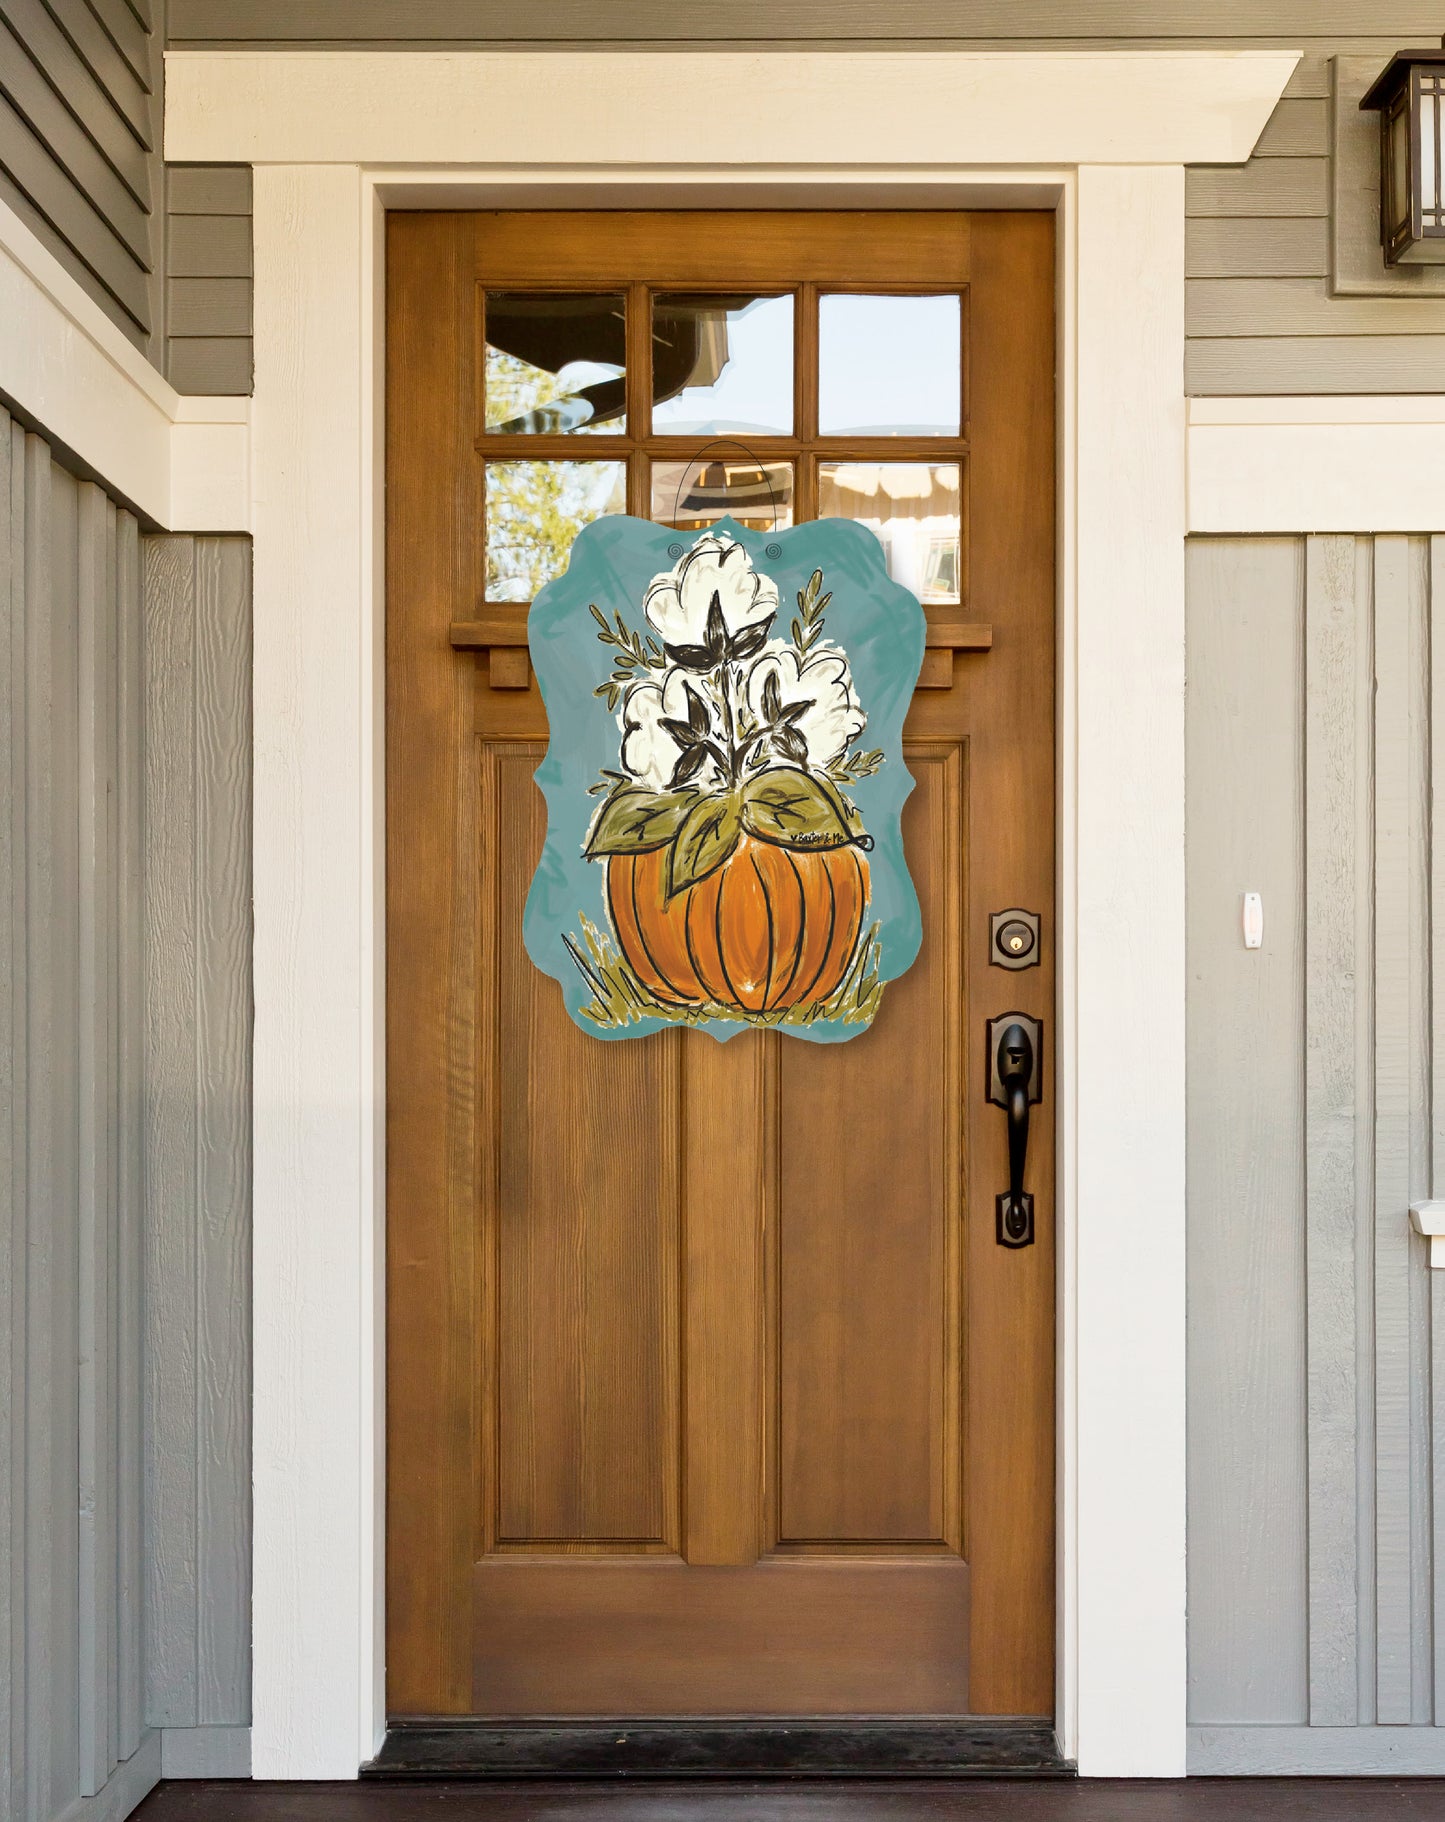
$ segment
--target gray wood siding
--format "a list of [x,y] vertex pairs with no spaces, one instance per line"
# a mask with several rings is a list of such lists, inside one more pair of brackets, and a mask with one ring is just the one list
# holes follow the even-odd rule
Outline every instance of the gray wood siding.
[[167,170],[167,213],[166,374],[183,393],[246,394],[252,390],[251,301],[252,297],[251,172],[247,166],[169,166]]
[[144,871],[147,1063],[145,1236],[148,1549],[146,1566],[147,1720],[169,1731],[245,1727],[250,1719],[250,1186],[251,906],[250,878],[251,675],[249,543],[246,539],[172,536],[147,539],[145,553],[147,839]]
[[[1246,167],[1190,169],[1186,182],[1186,390],[1194,395],[1435,391],[1445,389],[1445,297],[1332,297],[1330,279],[1331,153],[1329,59],[1317,46],[1310,47]],[[1352,41],[1350,54],[1377,57],[1381,66],[1402,40],[1380,38],[1367,49]]]
[[[1302,615],[1304,553],[1296,539],[1192,542],[1188,550],[1189,659],[1186,767],[1188,852],[1188,1241],[1190,1713],[1197,1720],[1304,1721],[1308,1705],[1304,1085],[1298,1054],[1305,961],[1303,930]],[[1266,937],[1261,951],[1244,951],[1240,934],[1241,894],[1248,889],[1263,893]],[[1240,1333],[1240,1308],[1269,1310],[1269,1321]],[[1355,1522],[1353,1492],[1342,1518]]]
[[169,34],[173,43],[487,42],[496,41],[575,42],[785,40],[981,39],[1007,43],[1032,37],[1061,41],[1287,37],[1292,41],[1323,36],[1370,35],[1426,43],[1438,37],[1439,10],[1420,0],[1181,0],[895,0],[886,9],[868,0],[719,0],[700,18],[665,0],[616,0],[602,12],[587,0],[398,0],[169,0]]
[[0,1813],[19,1822],[55,1822],[58,1817],[125,1813],[160,1776],[160,1740],[145,1724],[142,1658],[143,1422],[142,1399],[143,965],[140,947],[141,858],[144,826],[142,626],[137,522],[96,488],[56,467],[46,444],[0,413],[0,747],[5,757],[0,825],[0,1106],[0,1624]]
[[161,52],[145,6],[122,0],[0,0],[0,197],[17,211],[137,345],[147,349],[158,326],[164,230],[158,203]]
[[141,536],[132,515],[56,464],[46,443],[0,412],[0,780],[0,1787],[5,1822],[113,1822],[168,1775],[245,1775],[249,1765],[250,1193],[250,624],[248,540]]
[[[1445,1381],[1445,1295],[1408,1220],[1408,1202],[1431,1193],[1445,1154],[1445,1077],[1432,1089],[1445,1029],[1445,981],[1434,950],[1445,934],[1430,912],[1444,862],[1430,840],[1430,805],[1445,776],[1444,678],[1430,656],[1445,602],[1445,538],[1320,536],[1303,539],[1193,539],[1188,554],[1190,1768],[1198,1771],[1445,1769],[1445,1661],[1438,1622],[1445,1607],[1445,1432],[1438,1393]],[[1265,893],[1265,947],[1245,952],[1238,929],[1241,892]]]

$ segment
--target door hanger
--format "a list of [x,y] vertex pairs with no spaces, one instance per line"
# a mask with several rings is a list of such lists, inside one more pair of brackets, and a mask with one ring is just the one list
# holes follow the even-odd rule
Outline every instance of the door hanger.
[[632,517],[597,519],[577,535],[566,571],[542,589],[529,612],[528,644],[547,712],[551,743],[535,777],[547,800],[547,840],[527,897],[523,936],[533,963],[560,983],[569,1014],[599,1039],[629,1038],[681,1023],[723,1039],[756,1026],[819,1042],[845,1041],[870,1027],[886,986],[913,963],[922,940],[919,904],[904,858],[899,816],[914,782],[903,763],[902,726],[923,658],[926,620],[917,597],[889,578],[878,537],[854,521],[829,518],[771,534],[750,532],[728,517],[696,536]]

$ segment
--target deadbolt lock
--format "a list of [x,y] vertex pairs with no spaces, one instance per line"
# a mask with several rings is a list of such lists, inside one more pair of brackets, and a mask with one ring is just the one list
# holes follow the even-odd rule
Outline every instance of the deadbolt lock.
[[1038,966],[1039,960],[1040,919],[1036,914],[1016,907],[992,914],[990,921],[990,964],[1013,971]]

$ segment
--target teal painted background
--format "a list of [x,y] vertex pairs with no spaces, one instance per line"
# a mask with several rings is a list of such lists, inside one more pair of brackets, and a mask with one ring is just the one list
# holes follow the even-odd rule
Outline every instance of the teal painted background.
[[[635,631],[649,631],[641,603],[649,583],[692,547],[695,535],[627,516],[608,516],[585,527],[573,543],[568,570],[542,589],[529,611],[529,648],[548,716],[550,746],[535,775],[548,805],[547,837],[527,898],[522,934],[534,965],[558,981],[570,1016],[590,1034],[606,1039],[642,1036],[673,1022],[649,1017],[620,1028],[601,1028],[582,1011],[594,996],[563,941],[579,932],[579,912],[608,932],[603,863],[583,858],[583,845],[600,800],[587,794],[603,768],[618,769],[620,733],[616,716],[594,692],[611,671],[610,651],[599,642],[592,603],[610,617],[615,609]],[[903,852],[900,816],[914,783],[902,757],[902,725],[922,663],[926,624],[918,598],[888,577],[882,546],[867,528],[841,518],[812,521],[788,531],[755,533],[724,517],[712,530],[727,533],[744,546],[756,569],[776,582],[781,603],[773,633],[785,637],[798,593],[817,569],[833,598],[827,609],[826,637],[846,652],[868,725],[857,745],[881,748],[886,758],[877,773],[847,788],[875,845],[869,855],[872,899],[867,921],[880,924],[880,979],[894,980],[915,961],[921,941],[921,914]],[[861,1034],[869,1026],[820,1021],[778,1028],[814,1042],[836,1042]],[[696,1022],[720,1041],[751,1028],[744,1022],[711,1017]]]

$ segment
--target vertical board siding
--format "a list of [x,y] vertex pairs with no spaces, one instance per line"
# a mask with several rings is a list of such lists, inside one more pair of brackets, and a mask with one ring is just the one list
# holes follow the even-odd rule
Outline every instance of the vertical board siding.
[[160,1775],[159,1724],[197,1728],[198,1753],[176,1752],[197,1772],[241,1762],[249,1710],[249,1396],[250,688],[249,547],[245,539],[140,538],[134,517],[54,464],[46,444],[0,413],[0,742],[6,758],[0,836],[0,1080],[5,1090],[0,1162],[0,1811],[9,1822],[73,1822],[86,1798],[122,1815]]
[[136,521],[129,513],[116,512],[117,649],[116,684],[117,828],[115,859],[117,918],[117,1044],[116,1325],[118,1457],[117,1468],[117,1693],[115,1723],[118,1758],[127,1763],[141,1749],[144,1735],[143,1614],[142,1608],[144,1447],[142,1349],[143,1345],[144,993],[142,938],[144,818],[144,659],[140,582],[140,543]]
[[[1442,1566],[1433,1589],[1433,1722],[1445,1728],[1445,1272],[1430,1271],[1429,1337],[1430,1359],[1430,1458],[1434,1465],[1431,1539],[1435,1561]],[[1430,933],[1428,1010],[1431,1060],[1428,1166],[1430,1196],[1445,1198],[1445,839],[1435,840],[1432,833],[1429,849]],[[1430,711],[1429,772],[1432,805],[1445,806],[1445,536],[1429,539],[1425,560],[1428,591],[1429,662],[1428,686]]]
[[115,786],[109,699],[114,690],[114,535],[108,520],[114,512],[100,488],[87,482],[78,487],[79,805],[80,868],[78,990],[79,1119],[79,1411],[80,1707],[81,1794],[95,1796],[113,1771],[110,1694],[115,1673],[115,1574],[118,1542],[114,1527],[113,1405],[110,1366],[114,1198],[111,1165],[114,1140],[114,1011],[111,1001],[114,983],[110,816]]
[[[1200,1770],[1382,1769],[1402,1741],[1412,1770],[1445,1767],[1445,1410],[1445,1285],[1409,1224],[1409,1202],[1440,1189],[1445,1090],[1441,896],[1445,859],[1431,837],[1431,810],[1445,788],[1445,681],[1431,661],[1445,589],[1445,538],[1326,536],[1192,541],[1190,557],[1190,1166],[1191,1478],[1191,1765]],[[1237,893],[1271,879],[1280,908],[1266,894],[1265,949],[1246,957],[1236,928]],[[1295,994],[1270,992],[1271,974],[1288,973],[1293,936],[1286,855],[1302,857],[1302,962]],[[1285,1401],[1284,1429],[1306,1451],[1305,1576],[1299,1580],[1292,1455],[1268,1427]],[[1270,1513],[1284,1595],[1253,1585],[1250,1543],[1262,1510]],[[1291,1713],[1276,1666],[1303,1639],[1307,1670],[1300,1713]],[[1292,1232],[1291,1169],[1304,1173],[1303,1257],[1292,1261],[1280,1234]],[[1296,691],[1279,671],[1282,628],[1303,626]],[[1268,1599],[1275,1642],[1242,1651],[1239,1638]],[[1251,1085],[1281,1110],[1272,1126],[1241,1103]],[[1282,791],[1288,741],[1304,788],[1296,805]],[[1273,1233],[1272,1272],[1252,1269],[1258,1228]],[[1287,1119],[1292,1080],[1303,1084],[1302,1131]],[[1303,1379],[1304,1415],[1288,1406],[1293,1382],[1276,1355]],[[1227,1270],[1231,1306],[1217,1289]]]
[[1355,1260],[1357,1220],[1355,1070],[1358,1005],[1356,825],[1357,776],[1356,723],[1359,582],[1354,539],[1310,539],[1306,555],[1305,750],[1306,957],[1305,1002],[1314,1012],[1306,1036],[1306,1266],[1309,1474],[1309,1717],[1312,1725],[1349,1726],[1359,1721],[1357,1679],[1359,1629],[1356,1500],[1358,1449]]
[[4,946],[0,958],[0,1090],[1,1193],[5,1203],[0,1215],[0,1448],[0,1536],[0,1810],[13,1817],[24,1814],[29,1713],[25,1679],[24,1643],[28,1622],[26,1603],[26,1434],[23,1406],[28,1347],[28,1305],[25,1263],[28,1250],[27,1138],[28,1118],[26,965],[27,899],[27,769],[24,762],[26,653],[24,432],[0,410],[0,605],[5,609],[4,638],[0,650],[0,750],[4,756],[5,803],[0,830],[0,925]]
[[195,1253],[197,1190],[195,1164],[194,930],[191,868],[195,845],[192,750],[194,702],[192,587],[194,542],[187,538],[148,538],[143,557],[146,671],[146,838],[144,872],[146,1009],[145,1193],[146,1548],[147,1721],[151,1726],[196,1725],[196,1482]]
[[162,175],[159,140],[162,43],[126,0],[0,0],[0,197],[18,212],[128,336],[144,349],[158,326],[163,270],[164,213],[155,206]]
[[[1409,820],[1405,834],[1409,858],[1409,1066],[1408,1199],[1413,1200],[1430,1194],[1431,1080],[1430,863],[1431,859],[1430,584],[1428,540],[1409,540],[1407,581],[1410,778]],[[1408,1201],[1404,1229],[1407,1252],[1409,1366],[1411,1722],[1428,1725],[1433,1716],[1433,1575],[1430,1373],[1430,1286],[1427,1243],[1408,1226]]]
[[147,1064],[145,1250],[147,1277],[147,1722],[166,1729],[243,1726],[249,1722],[250,1390],[250,547],[243,538],[148,538],[143,562],[146,633],[146,800],[145,907]]
[[1411,1461],[1410,1236],[1408,1222],[1411,1112],[1410,1099],[1410,738],[1408,541],[1381,537],[1374,544],[1375,694],[1374,739],[1374,1055],[1375,1147],[1373,1185],[1375,1413],[1376,1719],[1400,1725],[1411,1720]]
[[[1244,1711],[1274,1724],[1302,1724],[1309,1713],[1305,1332],[1304,1084],[1297,1057],[1297,1020],[1303,996],[1304,928],[1302,729],[1303,553],[1296,539],[1194,541],[1188,549],[1188,739],[1187,758],[1189,1080],[1210,1086],[1189,1099],[1188,1224],[1190,1713],[1198,1720],[1227,1720]],[[1265,947],[1248,953],[1240,941],[1241,894],[1260,890],[1265,906]],[[1228,1146],[1214,1142],[1220,1125],[1233,1135]],[[1269,1323],[1252,1319],[1267,1304]]]
[[45,443],[0,413],[0,601],[7,615],[0,653],[0,736],[6,764],[0,835],[0,926],[5,954],[0,1057],[7,1111],[0,1136],[0,1545],[0,1811],[17,1822],[55,1822],[87,1798],[129,1806],[156,1780],[158,1755],[141,1724],[140,1503],[142,1468],[140,1277],[135,1251],[140,1160],[125,1114],[139,1110],[141,981],[135,945],[143,817],[138,785],[140,637],[137,525],[96,487],[57,468]]
[[251,1012],[250,773],[251,699],[249,545],[240,539],[198,541],[195,597],[196,679],[195,752],[198,845],[194,900],[197,936],[196,1053],[200,1084],[198,1146],[197,1349],[198,1571],[203,1591],[198,1624],[198,1725],[233,1724],[249,1721],[250,1613],[250,1082]]

